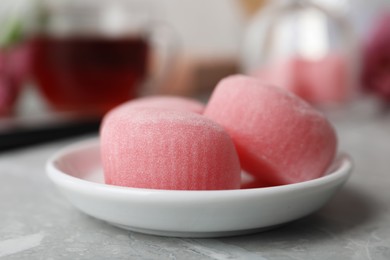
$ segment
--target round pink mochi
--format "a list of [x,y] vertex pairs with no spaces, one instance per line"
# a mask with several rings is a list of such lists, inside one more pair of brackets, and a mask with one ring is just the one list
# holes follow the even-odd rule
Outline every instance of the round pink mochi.
[[241,168],[236,150],[231,139],[224,129],[216,123],[206,117],[191,112],[170,110],[163,110],[152,108],[130,108],[121,106],[106,114],[101,129],[101,154],[106,184],[141,188],[175,190],[210,190],[239,189]]
[[156,96],[151,96],[135,99],[125,103],[122,105],[134,108],[136,107],[145,108],[153,108],[170,109],[184,111],[188,111],[200,114],[202,114],[204,110],[205,106],[200,102],[194,99],[184,97],[174,96],[168,96],[158,95]]
[[257,178],[259,182],[271,185],[278,185],[295,183],[319,177],[325,172],[335,156],[337,141],[334,129],[323,115],[298,97],[283,89],[263,84],[254,78],[239,75],[226,78],[219,83],[214,91],[206,108],[205,115],[223,126],[231,136],[236,146],[243,169]]

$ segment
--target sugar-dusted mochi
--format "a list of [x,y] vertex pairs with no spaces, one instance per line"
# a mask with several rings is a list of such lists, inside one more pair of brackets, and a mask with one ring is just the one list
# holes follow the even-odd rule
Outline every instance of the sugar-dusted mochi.
[[335,131],[324,115],[293,94],[283,89],[264,84],[256,79],[251,77],[236,75],[222,80],[215,89],[205,110],[205,115],[223,126],[232,138],[236,146],[243,169],[255,176],[258,181],[272,185],[278,185],[301,182],[322,176],[335,156],[337,144],[337,139]]
[[123,104],[123,106],[134,107],[151,108],[170,109],[184,111],[188,111],[200,114],[202,114],[204,110],[205,106],[200,102],[194,99],[183,97],[176,96],[160,95],[154,96],[149,96],[132,100],[127,102]]
[[206,117],[191,112],[151,108],[126,108],[122,106],[109,112],[105,117],[101,129],[101,154],[106,184],[140,188],[178,190],[210,190],[239,189],[241,168],[235,147],[231,139],[224,129],[216,123]]

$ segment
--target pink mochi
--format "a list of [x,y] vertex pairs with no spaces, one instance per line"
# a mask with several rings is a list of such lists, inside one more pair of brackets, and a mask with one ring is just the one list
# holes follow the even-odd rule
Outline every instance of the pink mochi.
[[148,96],[150,97],[145,97],[132,100],[123,104],[124,105],[130,107],[156,108],[167,109],[171,109],[184,111],[188,111],[200,114],[202,114],[205,106],[197,100],[183,97],[173,96]]
[[105,117],[101,129],[101,154],[106,184],[140,188],[175,190],[215,190],[240,189],[240,179],[241,167],[235,147],[231,139],[224,129],[216,123],[201,115],[186,111],[164,110],[152,108],[131,108],[122,106],[111,111]]
[[301,76],[305,83],[306,93],[301,97],[313,104],[327,105],[336,104],[340,104],[347,101],[350,97],[352,93],[351,84],[349,77],[348,67],[345,59],[340,55],[334,54],[330,54],[317,61],[302,60],[303,66],[301,70]]
[[336,155],[337,139],[334,129],[325,117],[318,111],[313,108],[300,98],[283,89],[264,84],[254,78],[239,75],[226,78],[219,83],[213,93],[205,111],[205,115],[223,126],[231,136],[236,146],[243,169],[254,176],[259,183],[266,183],[270,185],[280,185],[301,182],[322,176]]

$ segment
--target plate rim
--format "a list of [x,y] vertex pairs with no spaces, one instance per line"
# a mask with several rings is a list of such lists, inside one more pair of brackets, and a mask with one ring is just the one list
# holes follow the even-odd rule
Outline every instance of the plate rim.
[[[205,196],[209,197],[210,195],[217,196],[252,196],[257,193],[262,194],[269,194],[285,192],[290,192],[296,190],[313,188],[331,184],[338,181],[346,181],[351,174],[353,167],[353,161],[347,153],[343,152],[336,156],[336,160],[340,161],[340,165],[333,171],[325,175],[318,178],[302,182],[277,186],[243,189],[219,190],[176,190],[154,189],[126,187],[94,182],[73,176],[55,167],[57,162],[66,155],[70,153],[95,147],[99,147],[100,143],[98,138],[94,138],[88,140],[80,141],[64,147],[58,151],[47,160],[45,168],[48,176],[53,182],[71,187],[77,186],[82,187],[86,187],[90,192],[99,193],[103,191],[115,195],[120,195],[149,194],[155,194],[160,196],[164,194],[183,199],[186,196]],[[177,196],[179,194],[182,196]]]

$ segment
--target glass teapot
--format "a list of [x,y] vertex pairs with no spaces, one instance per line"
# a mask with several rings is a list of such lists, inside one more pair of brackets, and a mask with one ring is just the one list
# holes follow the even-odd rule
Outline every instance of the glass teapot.
[[257,13],[249,24],[244,40],[241,62],[243,72],[259,78],[264,81],[289,90],[313,104],[319,106],[328,106],[339,105],[347,102],[356,95],[358,88],[359,57],[356,37],[352,26],[342,13],[309,0],[279,0],[273,1]]

